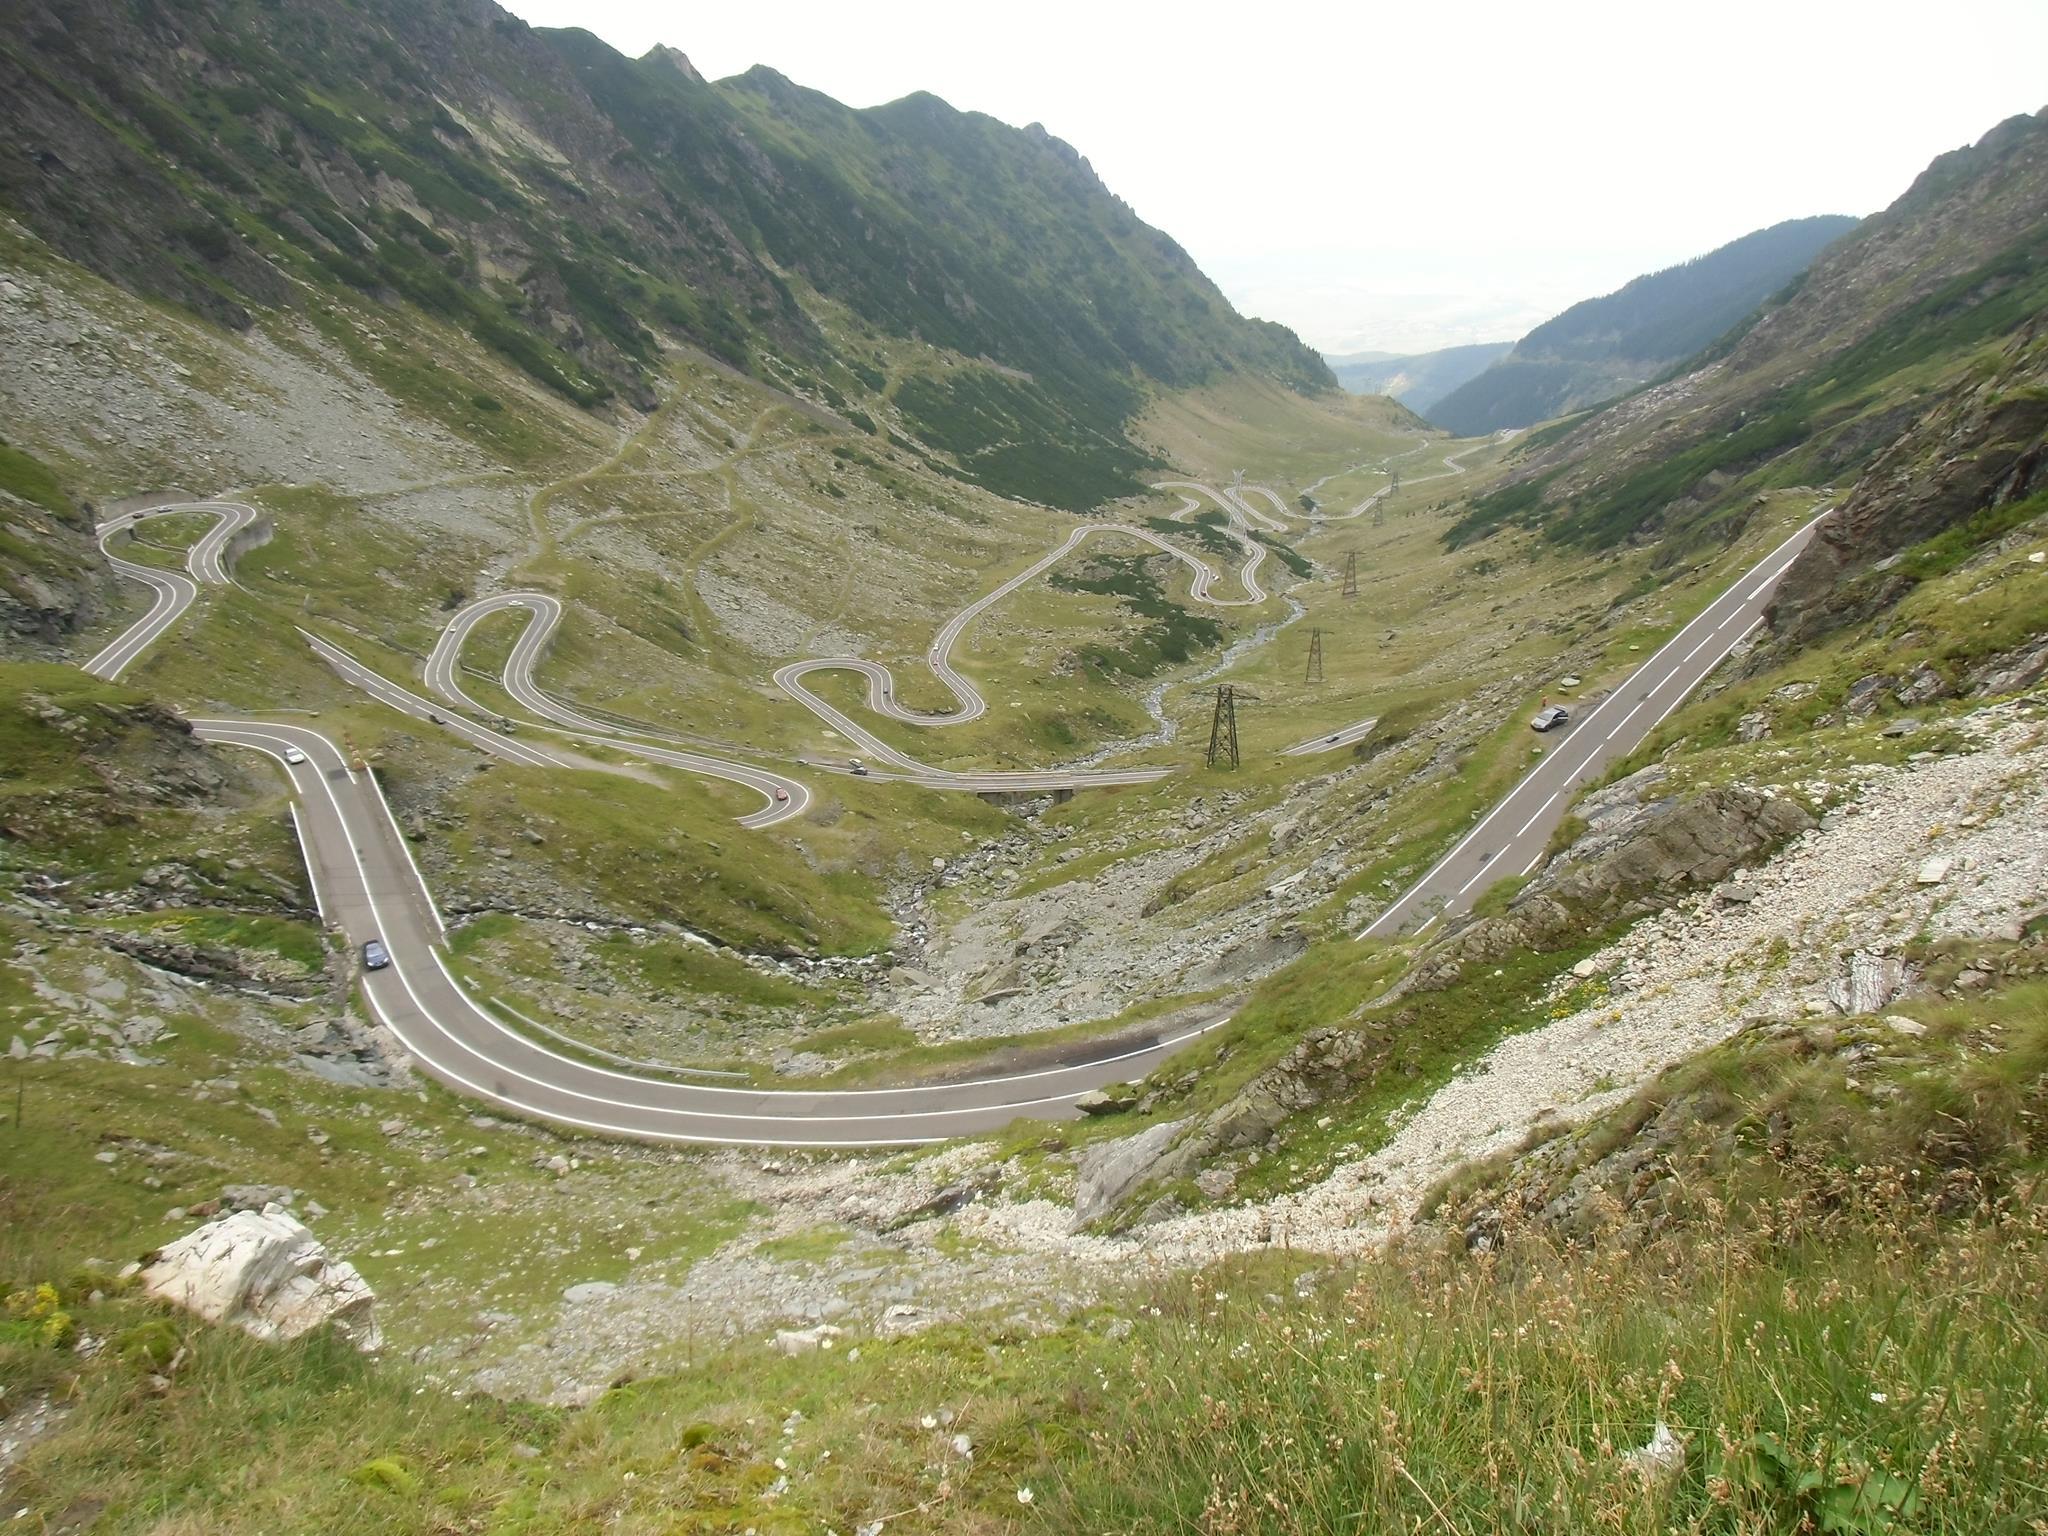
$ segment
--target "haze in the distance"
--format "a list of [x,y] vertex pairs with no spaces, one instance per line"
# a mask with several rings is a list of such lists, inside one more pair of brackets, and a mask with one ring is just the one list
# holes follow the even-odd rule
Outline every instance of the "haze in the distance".
[[1080,149],[1144,218],[1174,234],[1244,311],[1285,322],[1326,352],[1422,350],[1470,341],[1511,339],[1567,305],[1781,219],[1821,213],[1867,214],[1891,201],[1932,157],[2048,100],[2048,6],[2037,0],[1960,0],[1935,12],[1893,0],[1814,4],[1731,0],[1710,10],[1619,4],[1120,6],[1053,0],[1027,7],[970,7],[915,0],[867,6],[792,0],[776,6],[677,6],[653,0],[509,0],[534,25],[585,27],[631,55],[666,41],[715,79],[761,63],[857,107],[924,90],[1016,125],[1038,120]]

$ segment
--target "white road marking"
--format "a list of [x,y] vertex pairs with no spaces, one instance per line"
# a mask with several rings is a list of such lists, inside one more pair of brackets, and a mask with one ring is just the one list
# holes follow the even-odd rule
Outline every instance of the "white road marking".
[[324,925],[329,922],[318,879],[313,876],[314,860],[305,832],[296,801],[288,802],[288,808],[304,864],[308,871],[308,882],[313,894],[316,906],[316,912]]
[[1560,797],[1565,790],[1561,788],[1552,793],[1518,830],[1515,835],[1517,839],[1526,833],[1534,824]]

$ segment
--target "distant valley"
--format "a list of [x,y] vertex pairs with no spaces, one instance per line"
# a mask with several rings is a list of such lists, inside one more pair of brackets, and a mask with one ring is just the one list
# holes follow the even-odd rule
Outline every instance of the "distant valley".
[[1438,401],[1509,352],[1513,343],[1502,342],[1458,346],[1407,356],[1373,353],[1324,356],[1341,386],[1354,394],[1387,394],[1425,417]]

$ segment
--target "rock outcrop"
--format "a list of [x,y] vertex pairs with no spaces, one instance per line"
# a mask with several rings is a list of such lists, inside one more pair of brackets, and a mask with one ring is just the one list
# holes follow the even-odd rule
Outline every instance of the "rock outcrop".
[[1581,808],[1586,830],[1518,893],[1503,915],[1475,918],[1453,928],[1421,958],[1400,991],[1428,990],[1450,985],[1475,963],[1492,964],[1517,953],[1558,949],[1590,933],[1665,908],[1686,891],[1718,884],[1817,823],[1804,807],[1792,800],[1738,787],[1710,790],[1688,799],[1651,796],[1666,776],[1655,764],[1587,799]]
[[154,1253],[141,1270],[141,1282],[148,1295],[189,1310],[210,1322],[231,1324],[264,1341],[289,1341],[330,1323],[363,1350],[381,1348],[382,1337],[374,1316],[374,1293],[352,1265],[331,1256],[311,1231],[275,1202],[259,1211],[240,1210],[210,1222]]
[[1789,568],[1773,596],[1769,615],[1772,632],[1796,645],[1887,609],[1915,585],[1916,577],[1892,558],[1913,545],[2048,489],[2048,339],[2030,328],[2006,343],[1996,369],[1937,405],[1880,454],[1843,503]]
[[1164,1122],[1128,1139],[1097,1147],[1083,1162],[1077,1192],[1074,1226],[1078,1230],[1114,1211],[1145,1190],[1191,1177],[1209,1160],[1225,1154],[1265,1146],[1289,1117],[1344,1097],[1384,1061],[1386,1036],[1381,1030],[1322,1027],[1308,1032],[1286,1055],[1259,1074],[1223,1106],[1207,1115],[1183,1137],[1186,1120]]
[[[54,490],[54,481],[42,504],[0,488],[0,548],[7,552],[0,564],[0,656],[59,659],[69,638],[111,613],[119,601],[117,583],[94,541],[92,508],[75,504]],[[10,457],[39,471],[41,466],[0,441],[0,464]]]
[[1134,1189],[1151,1179],[1178,1134],[1187,1124],[1186,1119],[1157,1123],[1129,1138],[1092,1148],[1080,1166],[1075,1205],[1074,1229],[1086,1227],[1117,1207]]

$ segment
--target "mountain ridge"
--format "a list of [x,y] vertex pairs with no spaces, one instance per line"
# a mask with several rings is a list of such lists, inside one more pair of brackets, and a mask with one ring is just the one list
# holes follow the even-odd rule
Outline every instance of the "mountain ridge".
[[864,419],[898,415],[898,385],[877,362],[878,342],[929,343],[955,362],[901,400],[901,432],[990,487],[1076,509],[1131,490],[1145,457],[1123,432],[1147,395],[1244,370],[1310,393],[1335,387],[1321,360],[1286,329],[1240,317],[1176,241],[1139,221],[1075,150],[1046,133],[955,110],[927,92],[857,112],[762,67],[709,83],[674,49],[628,59],[585,31],[536,29],[487,3],[308,0],[267,8],[219,2],[177,11],[92,0],[78,7],[24,4],[0,23],[0,202],[64,254],[127,286],[237,328],[322,288],[344,287],[446,318],[580,406],[653,406],[660,349],[679,341]]
[[1510,351],[1514,344],[1508,341],[1459,345],[1411,354],[1376,352],[1324,357],[1343,388],[1359,394],[1386,394],[1424,416],[1440,400]]
[[1529,425],[1594,405],[1645,382],[1713,342],[1804,269],[1826,245],[1855,227],[1856,220],[1831,215],[1786,221],[1747,234],[1688,261],[1635,278],[1610,294],[1577,303],[1524,335],[1504,358],[1437,401],[1429,416],[1435,424],[1464,436]]

